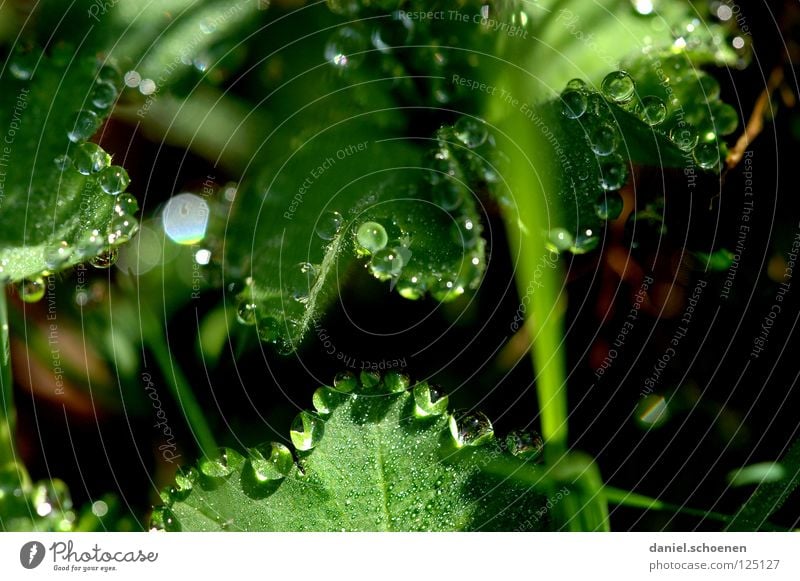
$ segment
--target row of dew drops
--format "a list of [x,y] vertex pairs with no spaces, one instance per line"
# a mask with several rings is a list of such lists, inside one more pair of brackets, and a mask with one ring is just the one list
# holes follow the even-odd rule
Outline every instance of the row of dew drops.
[[[445,416],[448,412],[449,397],[425,381],[417,383],[412,387],[409,377],[397,372],[388,372],[383,377],[377,372],[363,371],[357,376],[350,372],[342,372],[336,375],[332,385],[318,388],[311,397],[316,412],[302,411],[296,416],[290,427],[290,440],[300,456],[314,449],[320,442],[325,432],[325,421],[344,401],[381,395],[397,395],[410,392],[414,405],[414,417],[418,421]],[[204,481],[214,483],[226,478],[238,470],[247,475],[254,486],[269,494],[296,468],[295,458],[288,447],[274,441],[248,449],[246,458],[232,449],[222,448],[216,458],[203,458],[196,467],[180,468],[173,484],[161,492],[162,505],[153,509],[150,529],[164,531],[181,531],[181,525],[172,508],[173,504],[187,499],[195,487]],[[496,443],[494,429],[488,417],[480,411],[455,410],[447,415],[448,431],[456,448],[467,448]],[[538,462],[542,457],[544,445],[541,436],[534,430],[511,431],[499,446],[525,462]],[[224,528],[230,524],[220,516],[218,520]],[[301,478],[305,473],[297,467],[296,474]]]
[[[634,115],[658,133],[666,137],[681,151],[691,156],[694,163],[703,170],[713,170],[719,168],[721,157],[717,131],[709,130],[702,132],[683,119],[679,102],[668,103],[658,96],[652,95],[639,96],[634,78],[627,71],[619,70],[610,73],[602,80],[600,93],[593,91],[582,79],[572,79],[560,96],[562,116],[580,123],[599,170],[598,186],[601,192],[595,205],[596,215],[603,220],[615,219],[622,211],[622,198],[615,192],[623,187],[628,177],[627,163],[618,150],[624,145],[611,103]],[[549,233],[548,246],[555,252],[569,250],[575,253],[582,253],[596,246],[598,240],[591,228],[574,236],[567,229],[555,228]],[[697,77],[709,102],[719,97],[719,86],[710,75],[702,75]],[[735,129],[735,119],[719,119],[719,131],[724,134]],[[577,178],[583,180],[588,179],[589,173],[579,168]]]
[[[94,181],[101,191],[113,198],[112,216],[105,231],[94,229],[84,232],[74,245],[64,240],[46,246],[43,250],[43,261],[46,267],[39,275],[21,281],[18,286],[19,295],[24,302],[36,302],[42,299],[45,293],[44,277],[54,273],[69,262],[86,258],[96,268],[107,269],[115,263],[118,255],[117,247],[134,236],[138,229],[138,222],[134,215],[139,208],[135,197],[125,191],[131,182],[125,168],[111,164],[111,156],[97,144],[88,141],[100,127],[103,115],[113,106],[118,96],[117,86],[120,82],[120,74],[114,66],[106,64],[100,67],[89,97],[92,108],[78,111],[74,116],[74,121],[67,133],[70,144],[68,153],[55,157],[54,163],[59,172],[75,172]],[[13,74],[20,80],[30,80],[33,76],[33,69],[24,68],[16,60],[17,66],[11,68]]]
[[[393,218],[368,219],[353,227],[353,239],[357,255],[368,260],[366,265],[370,273],[380,281],[390,281],[401,296],[414,301],[429,293],[439,301],[452,300],[479,283],[483,256],[480,222],[473,218],[474,206],[470,201],[471,192],[466,183],[470,178],[457,157],[449,137],[469,150],[475,150],[489,141],[489,134],[483,121],[465,117],[439,135],[438,146],[429,156],[429,166],[425,174],[427,191],[431,202],[451,216],[450,242],[463,249],[462,261],[449,271],[445,271],[442,266],[430,264],[413,269],[409,267],[412,255],[410,229]],[[245,291],[237,307],[237,320],[244,325],[256,326],[261,340],[281,344],[281,317],[259,315],[259,307],[251,292]],[[290,270],[284,285],[293,300],[306,305],[320,276],[320,266],[309,262],[301,262]],[[315,234],[327,245],[346,227],[346,219],[339,211],[329,210],[320,215],[315,226]],[[496,180],[496,172],[491,165],[481,162],[481,174],[485,180]],[[293,321],[287,320],[286,324],[291,326]]]

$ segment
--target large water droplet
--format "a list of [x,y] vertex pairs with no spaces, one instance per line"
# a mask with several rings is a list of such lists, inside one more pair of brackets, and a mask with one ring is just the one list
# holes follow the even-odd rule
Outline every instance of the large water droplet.
[[352,372],[346,371],[337,373],[334,379],[333,384],[334,389],[342,393],[350,393],[356,389],[358,385],[358,381]]
[[379,372],[373,371],[363,370],[359,375],[361,385],[366,389],[371,389],[376,387],[381,381],[381,376]]
[[608,74],[602,81],[601,88],[604,94],[613,101],[619,103],[625,103],[629,101],[633,98],[635,90],[635,83],[632,77],[625,71],[618,70]]
[[506,445],[511,454],[522,459],[529,460],[535,460],[541,455],[544,445],[544,443],[540,435],[535,430],[529,430],[525,431],[511,431],[506,438]]
[[281,337],[281,333],[282,327],[280,322],[277,318],[270,316],[266,316],[264,317],[259,317],[256,323],[258,336],[262,341],[273,344],[277,343]]
[[724,136],[733,133],[736,129],[739,123],[738,115],[736,109],[725,103],[715,103],[711,112],[714,129],[715,133]]
[[420,382],[414,386],[412,390],[415,404],[415,414],[420,417],[438,416],[444,414],[447,410],[449,399],[447,395],[441,394],[438,390],[431,386],[426,382]]
[[65,241],[61,241],[61,242],[48,246],[44,249],[43,256],[44,261],[48,268],[53,270],[57,269],[66,263],[73,254],[73,248]]
[[251,326],[256,324],[257,305],[249,300],[242,300],[237,307],[237,319],[241,324]]
[[343,224],[344,220],[341,214],[335,211],[328,211],[321,215],[317,223],[315,230],[318,236],[324,240],[330,240],[334,238]]
[[681,151],[688,152],[692,151],[699,141],[699,135],[696,129],[690,124],[686,122],[679,121],[670,128],[668,135],[670,139]]
[[73,163],[77,171],[83,175],[89,175],[100,171],[109,166],[111,160],[111,156],[95,143],[87,142],[79,145],[73,154]]
[[37,277],[38,278],[24,279],[18,283],[18,290],[21,300],[27,303],[34,303],[40,301],[44,296],[46,288],[43,278]]
[[562,114],[569,119],[578,119],[586,112],[588,102],[585,94],[581,91],[573,89],[568,89],[561,93],[562,109]]
[[651,126],[655,126],[660,124],[666,119],[667,111],[665,104],[658,96],[645,96],[641,101],[641,119]]
[[488,137],[488,130],[484,121],[469,117],[461,117],[454,125],[455,137],[470,149],[474,149],[484,144]]
[[481,412],[477,411],[469,413],[462,411],[458,411],[453,413],[450,418],[450,432],[455,442],[458,447],[469,446],[477,446],[485,443],[491,440],[494,435],[493,427],[487,416]]
[[221,448],[217,451],[217,455],[212,458],[204,457],[199,461],[199,469],[201,473],[207,477],[216,479],[225,477],[231,474],[241,462],[242,458],[240,454],[229,448]]
[[96,268],[101,269],[107,269],[114,265],[118,258],[118,249],[112,248],[98,254],[90,259],[90,264]]
[[273,442],[258,446],[249,450],[249,460],[257,480],[262,481],[273,481],[285,478],[290,472],[293,465],[293,458],[290,450],[285,446],[279,443]]
[[110,83],[105,81],[101,81],[95,84],[90,97],[93,105],[101,110],[105,110],[111,107],[116,100],[118,93],[116,87]]
[[119,215],[132,215],[138,211],[138,203],[135,197],[128,193],[118,195],[115,201],[114,211]]
[[290,431],[290,435],[292,442],[298,451],[306,451],[310,450],[318,444],[323,435],[324,429],[324,422],[319,418],[307,411],[301,411],[295,418],[291,425]]
[[150,520],[150,529],[154,531],[173,532],[180,532],[182,528],[177,518],[172,510],[165,506],[153,508]]
[[590,146],[593,152],[599,156],[606,156],[611,154],[617,149],[619,140],[619,134],[616,127],[608,123],[602,123],[590,129],[589,138]]
[[595,206],[596,213],[599,218],[603,220],[615,220],[620,216],[624,205],[621,196],[615,192],[607,192],[597,203]]
[[401,274],[404,264],[403,256],[399,249],[395,248],[385,248],[374,253],[369,264],[370,270],[374,276],[380,280],[388,280],[396,277]]
[[119,166],[110,166],[101,171],[98,176],[98,182],[102,190],[107,194],[115,196],[121,193],[127,188],[130,183],[130,179],[125,169]]
[[412,276],[412,277],[398,280],[395,285],[395,290],[403,297],[409,300],[419,300],[425,293],[425,286],[417,276]]
[[716,168],[720,162],[719,148],[716,142],[707,142],[696,145],[698,146],[693,151],[694,158],[699,167],[703,169],[710,170]]
[[368,254],[371,254],[386,247],[388,240],[388,236],[385,229],[380,223],[369,221],[362,224],[358,229],[356,235],[356,240],[361,249]]
[[101,121],[95,112],[88,110],[83,110],[76,113],[74,122],[72,128],[68,133],[69,140],[76,143],[89,139],[99,128]]
[[162,216],[162,221],[165,232],[170,239],[181,245],[191,245],[202,241],[205,236],[208,224],[210,212],[207,202],[199,196],[189,193],[181,193],[169,199],[164,208]]
[[549,231],[546,244],[549,250],[558,253],[568,250],[574,243],[574,239],[571,233],[567,230],[563,228],[554,228]]
[[194,484],[198,477],[197,471],[192,467],[181,467],[175,475],[175,484],[172,490],[172,495],[174,500],[185,500],[193,490]]
[[117,215],[111,222],[107,241],[111,244],[120,244],[129,241],[135,234],[138,230],[139,226],[138,220],[132,216],[126,215]]
[[622,158],[618,155],[614,155],[602,160],[600,164],[600,185],[605,191],[617,190],[623,187],[627,178],[627,166]]
[[395,371],[391,371],[386,374],[384,378],[384,385],[390,393],[398,393],[406,391],[410,385],[410,381],[407,375]]

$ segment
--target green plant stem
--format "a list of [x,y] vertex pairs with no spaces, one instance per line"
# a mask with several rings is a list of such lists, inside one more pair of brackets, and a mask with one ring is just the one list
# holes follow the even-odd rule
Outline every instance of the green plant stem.
[[0,424],[0,467],[15,461],[17,457],[14,443],[15,423],[15,412],[13,400],[13,378],[11,368],[9,332],[6,288],[3,288],[0,298]]
[[732,517],[719,513],[706,511],[689,507],[685,507],[666,502],[633,492],[612,487],[604,486],[605,496],[609,503],[617,505],[646,510],[652,510],[676,513],[722,522],[729,522]]
[[[526,313],[526,326],[532,341],[531,355],[535,374],[542,433],[546,443],[546,458],[552,463],[566,452],[568,433],[568,414],[565,375],[565,357],[562,344],[563,328],[559,297],[562,277],[560,268],[542,267],[542,261],[548,260],[547,253],[541,233],[545,230],[546,206],[543,191],[543,183],[536,183],[536,174],[523,159],[512,165],[516,210],[505,214],[511,253],[517,259],[516,282],[520,297],[526,297],[534,289],[530,302],[531,307]],[[520,134],[514,138],[533,142],[528,136]],[[532,148],[527,151],[537,151]]]
[[144,323],[145,333],[145,339],[167,384],[175,400],[179,406],[203,456],[213,459],[217,452],[217,445],[202,409],[195,397],[184,374],[173,358],[161,326],[151,320]]

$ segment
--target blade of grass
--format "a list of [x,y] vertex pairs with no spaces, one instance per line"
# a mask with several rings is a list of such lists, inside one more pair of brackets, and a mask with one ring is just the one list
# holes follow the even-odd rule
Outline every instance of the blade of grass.
[[0,298],[0,418],[0,467],[16,461],[16,452],[14,443],[15,423],[15,410],[13,400],[13,380],[11,368],[9,332],[6,289],[3,288]]
[[777,511],[800,484],[800,437],[794,442],[780,462],[786,471],[786,477],[779,481],[760,484],[751,496],[739,510],[728,525],[727,530],[734,531],[754,531],[762,529],[768,524],[768,519]]

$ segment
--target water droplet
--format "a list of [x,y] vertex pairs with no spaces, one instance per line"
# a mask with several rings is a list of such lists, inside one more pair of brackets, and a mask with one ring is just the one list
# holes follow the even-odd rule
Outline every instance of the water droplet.
[[107,194],[116,196],[124,191],[130,183],[130,179],[125,169],[119,166],[110,166],[101,171],[98,176],[98,182],[102,190]]
[[714,103],[711,109],[711,115],[715,133],[724,136],[733,133],[739,125],[739,121],[737,111],[731,106],[725,103]]
[[338,391],[324,386],[315,390],[312,396],[312,404],[319,414],[324,415],[329,415],[340,402],[342,397],[345,397]]
[[415,414],[419,417],[439,416],[446,413],[449,401],[449,397],[440,393],[438,390],[431,386],[426,382],[420,382],[414,386],[412,391],[415,404]]
[[164,208],[162,216],[162,221],[165,232],[169,238],[178,244],[185,245],[195,244],[203,240],[206,234],[210,212],[207,202],[199,196],[189,193],[181,193],[169,199]]
[[156,92],[157,87],[156,83],[152,79],[146,78],[142,79],[138,87],[141,94],[147,96],[151,95]]
[[604,196],[599,200],[595,206],[596,213],[599,218],[603,220],[616,220],[620,215],[624,206],[622,198],[617,192],[606,192]]
[[129,241],[135,234],[138,230],[139,226],[138,220],[132,216],[126,215],[117,215],[111,222],[107,241],[111,244],[120,244]]
[[70,141],[77,143],[89,139],[100,128],[101,120],[95,112],[88,110],[82,110],[75,114],[75,118],[72,129],[67,134]]
[[654,11],[654,7],[653,0],[631,0],[634,9],[638,14],[643,15],[651,15]]
[[89,175],[100,171],[109,166],[111,160],[111,156],[95,143],[87,142],[79,145],[73,155],[73,164],[76,170],[83,175]]
[[589,138],[591,150],[598,156],[606,156],[611,154],[618,148],[619,136],[617,129],[612,125],[608,123],[601,123],[590,130]]
[[506,445],[508,449],[514,456],[527,460],[534,460],[538,458],[543,451],[544,443],[540,435],[535,430],[529,430],[525,431],[511,431],[506,438]]
[[699,139],[699,135],[696,129],[691,124],[681,121],[679,121],[670,128],[668,136],[673,143],[682,151],[687,152],[692,151],[697,144]]
[[341,214],[335,211],[328,211],[321,215],[317,223],[315,230],[318,236],[324,240],[332,240],[336,235],[343,224],[344,220]]
[[76,251],[79,257],[83,258],[87,257],[91,257],[100,251],[104,245],[104,238],[97,229],[82,234],[76,247]]
[[367,254],[371,254],[386,247],[388,240],[388,236],[383,226],[377,222],[369,221],[362,224],[358,229],[356,235],[356,240],[361,249]]
[[465,191],[464,185],[453,178],[449,178],[436,174],[439,177],[444,177],[436,185],[432,186],[431,198],[434,204],[447,211],[452,211],[459,207],[464,199]]
[[605,191],[617,190],[623,187],[627,178],[627,166],[622,158],[618,155],[614,155],[602,160],[600,164],[600,185]]
[[464,411],[457,411],[452,414],[450,418],[450,432],[455,442],[458,447],[467,446],[479,446],[491,440],[494,435],[493,427],[487,416],[481,412],[477,411],[469,413]]
[[72,166],[72,161],[67,154],[56,156],[58,157],[54,158],[54,162],[57,168],[62,172],[66,170],[67,168]]
[[635,83],[632,77],[625,71],[618,70],[608,74],[602,81],[601,88],[604,94],[613,101],[619,103],[625,103],[629,101],[633,98],[635,90]]
[[174,500],[185,500],[193,490],[194,484],[198,477],[197,471],[192,467],[181,467],[175,475],[175,484],[173,488],[172,496]]
[[46,288],[43,278],[37,277],[38,278],[24,279],[18,283],[18,290],[21,300],[27,303],[34,303],[40,301],[44,296]]
[[318,444],[324,432],[324,422],[319,418],[307,411],[301,411],[295,418],[291,425],[290,432],[291,439],[295,447],[300,451],[306,451],[310,450]]
[[9,63],[9,71],[13,77],[19,80],[26,81],[32,78],[37,63],[38,57],[35,53],[29,52],[21,52],[14,55]]
[[257,305],[251,301],[243,300],[237,305],[237,319],[241,324],[251,326],[256,324]]
[[655,126],[660,124],[666,119],[667,111],[665,104],[659,97],[653,96],[647,96],[641,99],[641,119],[651,126]]
[[135,71],[128,71],[124,76],[124,83],[127,87],[134,88],[138,87],[141,82],[141,76],[138,72],[134,70]]
[[485,143],[488,137],[488,131],[484,121],[470,117],[465,116],[458,119],[454,126],[454,130],[456,138],[472,150],[479,147]]
[[356,66],[362,62],[364,57],[363,53],[367,48],[367,42],[362,34],[352,27],[344,27],[335,32],[326,45],[324,51],[325,59],[340,70],[350,69]]
[[407,375],[395,371],[389,371],[384,378],[384,385],[390,393],[397,393],[406,391],[411,383]]
[[212,458],[204,457],[199,461],[199,469],[201,473],[207,477],[216,479],[225,477],[231,474],[242,461],[241,455],[229,448],[220,448],[217,452],[216,456]]
[[177,518],[171,509],[164,506],[153,508],[150,520],[150,529],[154,531],[175,532],[180,532],[182,528]]
[[558,253],[565,251],[572,247],[574,243],[574,239],[571,233],[567,230],[563,228],[552,228],[548,234],[546,245],[549,250]]
[[118,250],[114,248],[105,251],[90,259],[90,264],[96,268],[101,269],[107,269],[114,265],[118,258]]
[[122,193],[115,200],[114,212],[120,215],[132,215],[138,211],[138,202],[134,196],[128,193]]
[[342,393],[350,393],[355,390],[359,383],[353,373],[347,371],[337,373],[334,379],[333,384],[334,389]]
[[396,277],[400,275],[404,265],[404,261],[402,255],[397,248],[386,248],[375,252],[370,261],[369,266],[372,273],[377,279],[385,281]]
[[291,451],[285,446],[279,443],[272,442],[270,443],[258,446],[249,450],[249,460],[257,480],[262,482],[279,480],[285,478],[290,472],[294,462]]
[[471,249],[475,247],[480,239],[480,229],[472,219],[468,217],[463,217],[451,225],[451,239],[455,242],[462,245],[465,249]]
[[586,112],[588,102],[585,94],[581,91],[573,89],[567,89],[561,94],[562,106],[562,114],[569,119],[578,119]]
[[371,389],[375,387],[379,384],[381,380],[381,376],[379,372],[363,370],[360,374],[360,381],[362,386],[367,389]]
[[44,249],[43,255],[44,261],[48,268],[53,270],[57,269],[66,263],[73,253],[73,249],[66,241],[62,241],[56,244],[48,246]]
[[417,276],[406,279],[401,279],[396,282],[395,287],[396,291],[403,297],[409,300],[419,300],[425,293],[425,286]]
[[570,251],[574,254],[584,254],[593,250],[598,246],[600,240],[599,238],[592,229],[586,229],[581,231],[575,236],[575,240],[573,244],[570,248]]
[[109,510],[108,504],[102,500],[94,501],[91,506],[91,510],[92,514],[99,518],[101,518],[107,515]]
[[665,399],[662,395],[650,394],[641,400],[637,406],[636,415],[637,419],[642,426],[650,428],[657,427],[665,422],[668,416],[668,407]]
[[101,81],[95,84],[90,97],[93,105],[99,109],[105,110],[111,107],[117,99],[118,93],[116,88],[111,82]]
[[699,167],[703,169],[710,170],[716,168],[720,162],[719,148],[716,142],[700,143],[693,151],[694,158]]
[[448,279],[441,279],[430,285],[429,292],[432,297],[438,301],[443,302],[448,302],[454,300],[463,294],[465,289],[456,281]]
[[586,91],[587,87],[586,82],[579,78],[574,78],[567,83],[566,88],[571,90],[582,91]]

